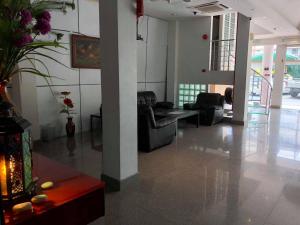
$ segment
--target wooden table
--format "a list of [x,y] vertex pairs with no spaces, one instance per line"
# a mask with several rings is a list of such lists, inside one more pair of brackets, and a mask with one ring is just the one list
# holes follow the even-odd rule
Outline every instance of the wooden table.
[[16,218],[7,208],[5,211],[5,224],[12,225],[18,224],[19,225],[85,225],[95,220],[100,217],[104,216],[105,211],[104,196],[104,192],[105,184],[101,181],[83,174],[66,166],[60,164],[38,154],[33,154],[34,172],[33,170],[34,175],[40,178],[38,186],[45,181],[53,181],[55,185],[52,189],[45,191],[38,190],[39,194],[44,193],[48,195],[49,202],[39,205],[34,205],[34,213],[29,215],[23,215]]

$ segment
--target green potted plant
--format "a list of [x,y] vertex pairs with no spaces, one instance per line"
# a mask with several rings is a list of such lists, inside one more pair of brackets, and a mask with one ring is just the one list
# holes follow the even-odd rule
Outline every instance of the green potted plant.
[[[48,72],[44,59],[51,60],[61,64],[59,61],[40,51],[59,52],[57,49],[66,49],[61,42],[62,34],[56,32],[51,29],[51,16],[50,12],[53,10],[60,10],[65,13],[68,7],[74,9],[74,2],[60,1],[49,1],[35,0],[31,2],[28,0],[0,0],[0,135],[0,159],[1,165],[11,165],[5,169],[5,174],[1,176],[1,181],[9,192],[3,189],[0,193],[3,201],[7,201],[7,204],[14,204],[19,201],[28,200],[34,192],[34,188],[35,182],[32,176],[31,140],[30,123],[19,115],[17,115],[7,93],[7,85],[10,81],[12,77],[18,74],[27,73],[45,78],[48,83],[51,74],[42,72],[36,68],[36,64],[42,65]],[[43,40],[39,37],[50,33],[53,38],[50,40]],[[26,61],[32,66],[21,66],[20,63]],[[9,180],[13,178],[14,184]],[[5,179],[8,182],[4,183]]]
[[[7,93],[7,84],[10,82],[11,78],[17,74],[28,73],[45,78],[49,83],[50,74],[42,72],[36,68],[36,64],[42,65],[48,72],[47,66],[43,60],[45,59],[54,61],[61,64],[58,60],[38,50],[54,52],[58,52],[57,49],[66,49],[60,41],[63,35],[51,29],[51,16],[50,12],[54,10],[59,10],[66,13],[68,8],[74,9],[75,5],[73,1],[50,1],[36,0],[32,2],[28,0],[1,0],[0,3],[0,117],[11,117],[15,115],[15,112]],[[52,34],[53,39],[44,41],[40,37],[47,34]],[[31,66],[20,67],[20,62],[28,61]]]

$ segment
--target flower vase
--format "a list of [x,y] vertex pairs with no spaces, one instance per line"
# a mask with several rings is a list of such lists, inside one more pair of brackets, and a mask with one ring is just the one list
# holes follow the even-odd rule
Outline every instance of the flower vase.
[[7,90],[7,82],[5,81],[0,81],[0,117],[11,117],[16,116],[15,110],[8,93]]
[[68,120],[66,126],[66,132],[68,137],[74,137],[75,133],[75,123],[74,125],[73,119],[72,117],[68,117],[67,120]]

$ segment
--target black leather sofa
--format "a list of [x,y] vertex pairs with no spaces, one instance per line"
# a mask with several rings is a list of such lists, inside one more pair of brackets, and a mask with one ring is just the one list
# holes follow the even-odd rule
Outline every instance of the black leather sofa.
[[197,97],[196,103],[190,104],[184,104],[184,109],[187,110],[198,110],[200,115],[200,124],[210,126],[219,122],[223,120],[224,110],[224,96],[221,95],[216,93],[200,93]]
[[152,91],[141,91],[143,92],[138,92],[137,95],[138,102],[138,106],[143,105],[147,105],[151,106],[154,111],[158,109],[172,109],[174,105],[172,102],[157,102],[157,99],[155,93]]
[[177,124],[177,120],[175,116],[161,117],[159,118],[155,116],[154,110],[160,110],[173,108],[173,104],[168,102],[157,102],[154,92],[150,92],[138,92],[138,147],[140,151],[150,152],[157,148],[171,143],[176,135]]

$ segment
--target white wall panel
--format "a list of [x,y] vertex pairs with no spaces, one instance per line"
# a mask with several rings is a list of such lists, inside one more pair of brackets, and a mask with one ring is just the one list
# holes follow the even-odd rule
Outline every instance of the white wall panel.
[[157,46],[161,46],[162,45],[167,46],[168,28],[168,22],[158,19],[150,17],[149,16],[148,25],[148,43],[151,45]]
[[100,33],[99,28],[99,5],[98,1],[92,0],[80,0],[79,3],[79,32],[86,35],[94,36],[99,37]]
[[[67,50],[66,50],[58,48],[54,48],[54,50],[58,51],[62,54],[45,50],[39,50],[41,53],[49,56],[53,58],[61,63],[65,65],[65,66],[62,65],[54,61],[41,56],[36,57],[36,58],[41,60],[42,61],[46,64],[50,74],[50,75],[54,77],[50,80],[53,85],[78,85],[79,83],[79,70],[77,69],[72,69],[71,66],[70,52],[69,47],[70,49],[69,44],[64,46],[69,49]],[[70,34],[65,32],[62,41],[64,43],[70,43]],[[44,85],[48,85],[42,77],[37,77],[37,86]],[[47,70],[43,67],[43,65],[37,62],[36,63],[36,67],[42,72],[46,74],[47,74]],[[42,37],[45,38],[47,37]]]
[[101,70],[97,69],[81,69],[80,72],[80,83],[81,85],[88,84],[101,84]]
[[137,83],[137,91],[146,91],[146,83]]
[[167,56],[167,46],[153,45],[149,47],[149,43],[148,45],[147,56],[147,62],[146,81],[149,82],[162,82],[166,81],[166,76],[167,70],[166,72]]
[[[86,131],[90,129],[90,115],[99,113],[101,104],[102,103],[101,96],[101,85],[82,85],[80,86],[81,90],[81,109],[82,129],[84,131]],[[94,122],[97,123],[96,119]]]
[[157,100],[158,101],[164,101],[165,99],[165,87],[166,83],[147,83],[147,88],[146,86],[147,91],[152,91],[156,94]]
[[[202,71],[204,68],[207,72],[209,69],[210,40],[203,40],[202,37],[203,34],[210,34],[211,26],[211,17],[202,17],[197,19],[192,19],[181,21],[179,22],[178,45],[178,59],[177,63],[178,69],[178,82],[186,81],[190,80],[194,82],[198,79],[203,75]],[[214,83],[212,79],[210,83]]]
[[146,78],[146,57],[147,47],[146,42],[140,41],[138,41],[137,44],[138,47],[137,52],[137,81],[140,82],[145,82]]
[[78,8],[77,1],[74,1],[76,5],[75,8],[76,6],[75,10],[69,9],[68,10],[68,11],[65,15],[63,12],[57,11],[52,11],[51,13],[52,17],[51,20],[51,24],[52,28],[56,29],[72,31],[78,31]]

